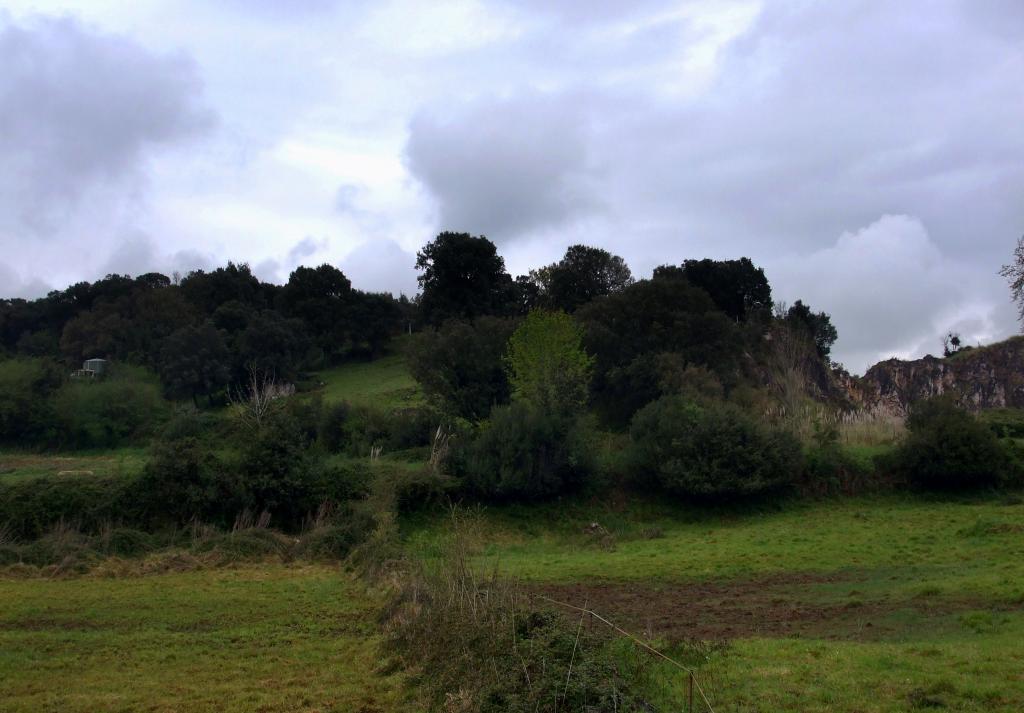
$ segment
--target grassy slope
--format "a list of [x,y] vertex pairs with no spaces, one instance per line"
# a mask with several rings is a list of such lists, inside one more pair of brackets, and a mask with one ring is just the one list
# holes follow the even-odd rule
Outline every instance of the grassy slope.
[[[878,497],[790,505],[783,510],[729,515],[692,512],[651,503],[632,504],[629,508],[564,504],[530,510],[522,508],[493,509],[486,515],[488,544],[485,559],[530,582],[592,583],[613,582],[649,588],[641,606],[657,609],[661,589],[693,581],[742,582],[769,576],[779,583],[777,607],[799,606],[852,607],[853,615],[844,614],[843,628],[830,631],[826,620],[815,634],[797,637],[765,638],[752,633],[734,640],[727,654],[712,661],[721,711],[902,711],[933,704],[964,711],[1018,711],[1024,709],[1024,537],[1024,505],[1015,499],[954,502]],[[436,525],[428,524],[410,532],[410,540],[427,556],[441,539]],[[617,535],[612,552],[593,544],[581,530],[595,520]],[[682,678],[669,676],[668,683],[681,696]],[[641,533],[657,529],[663,535],[649,540]],[[807,573],[829,574],[819,579],[800,580]]]
[[373,673],[378,659],[375,613],[377,602],[347,576],[322,566],[289,567],[270,564],[231,569],[115,579],[89,578],[66,580],[0,580],[0,706],[5,711],[370,711],[409,710],[398,705],[398,679]]
[[388,408],[396,408],[423,404],[423,397],[407,368],[403,354],[395,354],[370,362],[351,363],[317,373],[314,378],[324,383],[322,393],[326,402],[346,401],[354,405]]

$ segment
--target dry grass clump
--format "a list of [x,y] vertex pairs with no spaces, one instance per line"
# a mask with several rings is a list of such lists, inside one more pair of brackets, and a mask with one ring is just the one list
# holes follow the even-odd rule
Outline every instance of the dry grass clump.
[[407,574],[385,613],[384,626],[389,650],[398,666],[412,672],[434,709],[452,713],[541,713],[563,711],[619,712],[652,710],[637,694],[638,672],[635,660],[621,656],[621,648],[604,630],[591,628],[537,604],[515,581],[500,576],[496,570],[484,570],[476,564],[481,522],[477,516],[455,509],[452,513],[453,536],[441,559]]
[[821,429],[835,429],[838,434],[838,441],[845,446],[866,446],[870,447],[889,445],[899,442],[906,434],[905,419],[882,410],[863,410],[842,411],[808,401],[789,408],[777,406],[768,409],[764,415],[769,421],[785,427],[796,435],[803,443],[812,443]]

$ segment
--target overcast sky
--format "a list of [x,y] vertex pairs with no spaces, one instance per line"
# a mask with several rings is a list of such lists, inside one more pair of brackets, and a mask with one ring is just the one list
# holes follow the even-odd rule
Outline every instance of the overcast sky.
[[0,0],[0,293],[29,297],[108,273],[174,272],[245,260],[263,280],[283,281],[297,264],[336,263],[360,289],[415,293],[414,253],[442,228],[486,235],[497,243],[513,275],[552,261],[578,241],[624,255],[637,276],[688,258],[749,256],[766,269],[777,300],[803,300],[832,314],[841,336],[833,354],[855,372],[881,358],[936,353],[943,333],[956,329],[968,343],[993,341],[1019,330],[1007,288],[997,272],[1024,231],[1024,3],[1019,0],[621,2],[616,0],[558,2],[258,0],[39,2]]

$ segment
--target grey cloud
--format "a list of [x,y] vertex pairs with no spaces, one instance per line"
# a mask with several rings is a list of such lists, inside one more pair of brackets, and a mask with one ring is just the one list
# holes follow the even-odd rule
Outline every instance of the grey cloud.
[[252,271],[254,275],[262,281],[279,284],[284,281],[281,276],[281,264],[276,260],[272,258],[267,258],[252,266]]
[[338,211],[344,213],[362,213],[357,202],[364,191],[363,187],[352,184],[343,184],[337,190],[335,200],[335,206]]
[[440,225],[447,229],[484,233],[500,242],[533,228],[562,222],[574,215],[596,206],[585,177],[588,166],[588,125],[580,109],[580,97],[556,96],[527,92],[517,96],[462,105],[447,114],[421,113],[412,120],[405,154],[409,170],[438,201]]
[[41,17],[19,24],[0,17],[0,127],[0,233],[41,236],[55,232],[93,189],[130,197],[144,179],[143,165],[150,151],[198,134],[210,128],[213,117],[201,104],[201,86],[194,65],[183,56],[157,56],[127,38],[99,33],[70,18],[55,19]]
[[289,250],[287,258],[288,265],[297,266],[303,259],[308,257],[325,248],[327,243],[327,240],[317,240],[310,236],[307,236]]
[[350,280],[354,288],[372,292],[389,292],[411,296],[417,292],[416,274],[414,270],[415,256],[411,253],[406,251],[396,242],[386,239],[379,239],[364,243],[347,254],[340,262],[340,268]]
[[[1018,72],[1024,70],[1024,55],[977,33],[965,31],[952,3],[935,3],[924,23],[918,9],[907,5],[854,2],[801,5],[771,4],[753,29],[727,52],[717,82],[707,96],[674,112],[648,113],[624,131],[623,154],[642,156],[654,139],[663,141],[646,166],[650,179],[636,200],[671,219],[680,216],[717,240],[766,240],[775,249],[807,249],[828,236],[868,222],[884,212],[905,212],[922,217],[943,249],[966,253],[964,234],[974,234],[990,257],[1003,249],[1013,222],[1024,224],[1020,198],[1024,179],[1024,135],[1014,128],[1024,120],[1024,102]],[[970,251],[976,254],[980,244],[972,240]]]
[[218,262],[213,256],[194,249],[174,250],[167,253],[158,250],[156,240],[142,231],[134,230],[123,236],[99,271],[98,277],[113,273],[136,276],[150,272],[159,272],[170,276],[175,274],[184,275],[194,270],[209,270]]
[[0,295],[0,299],[16,298],[27,299],[35,299],[46,295],[53,287],[37,277],[24,277],[14,269],[6,264],[0,262],[0,285],[3,285],[4,292]]

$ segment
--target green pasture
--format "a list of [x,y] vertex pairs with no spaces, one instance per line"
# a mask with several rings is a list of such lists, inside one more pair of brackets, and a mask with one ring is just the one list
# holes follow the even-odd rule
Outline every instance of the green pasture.
[[384,712],[414,710],[400,703],[398,677],[380,674],[376,614],[379,598],[333,567],[314,565],[253,564],[238,568],[115,578],[88,577],[62,580],[0,578],[0,709],[6,712],[77,711],[93,713],[101,711],[345,711]]
[[136,475],[143,469],[148,454],[145,448],[125,447],[120,449],[55,453],[37,453],[8,450],[0,450],[0,483],[13,482],[18,479],[45,477],[61,474],[70,475],[78,474],[107,475]]
[[344,401],[354,405],[381,408],[397,408],[421,405],[424,397],[408,370],[404,356],[400,354],[394,354],[369,362],[356,362],[315,373],[312,379],[323,384],[321,392],[326,403]]

